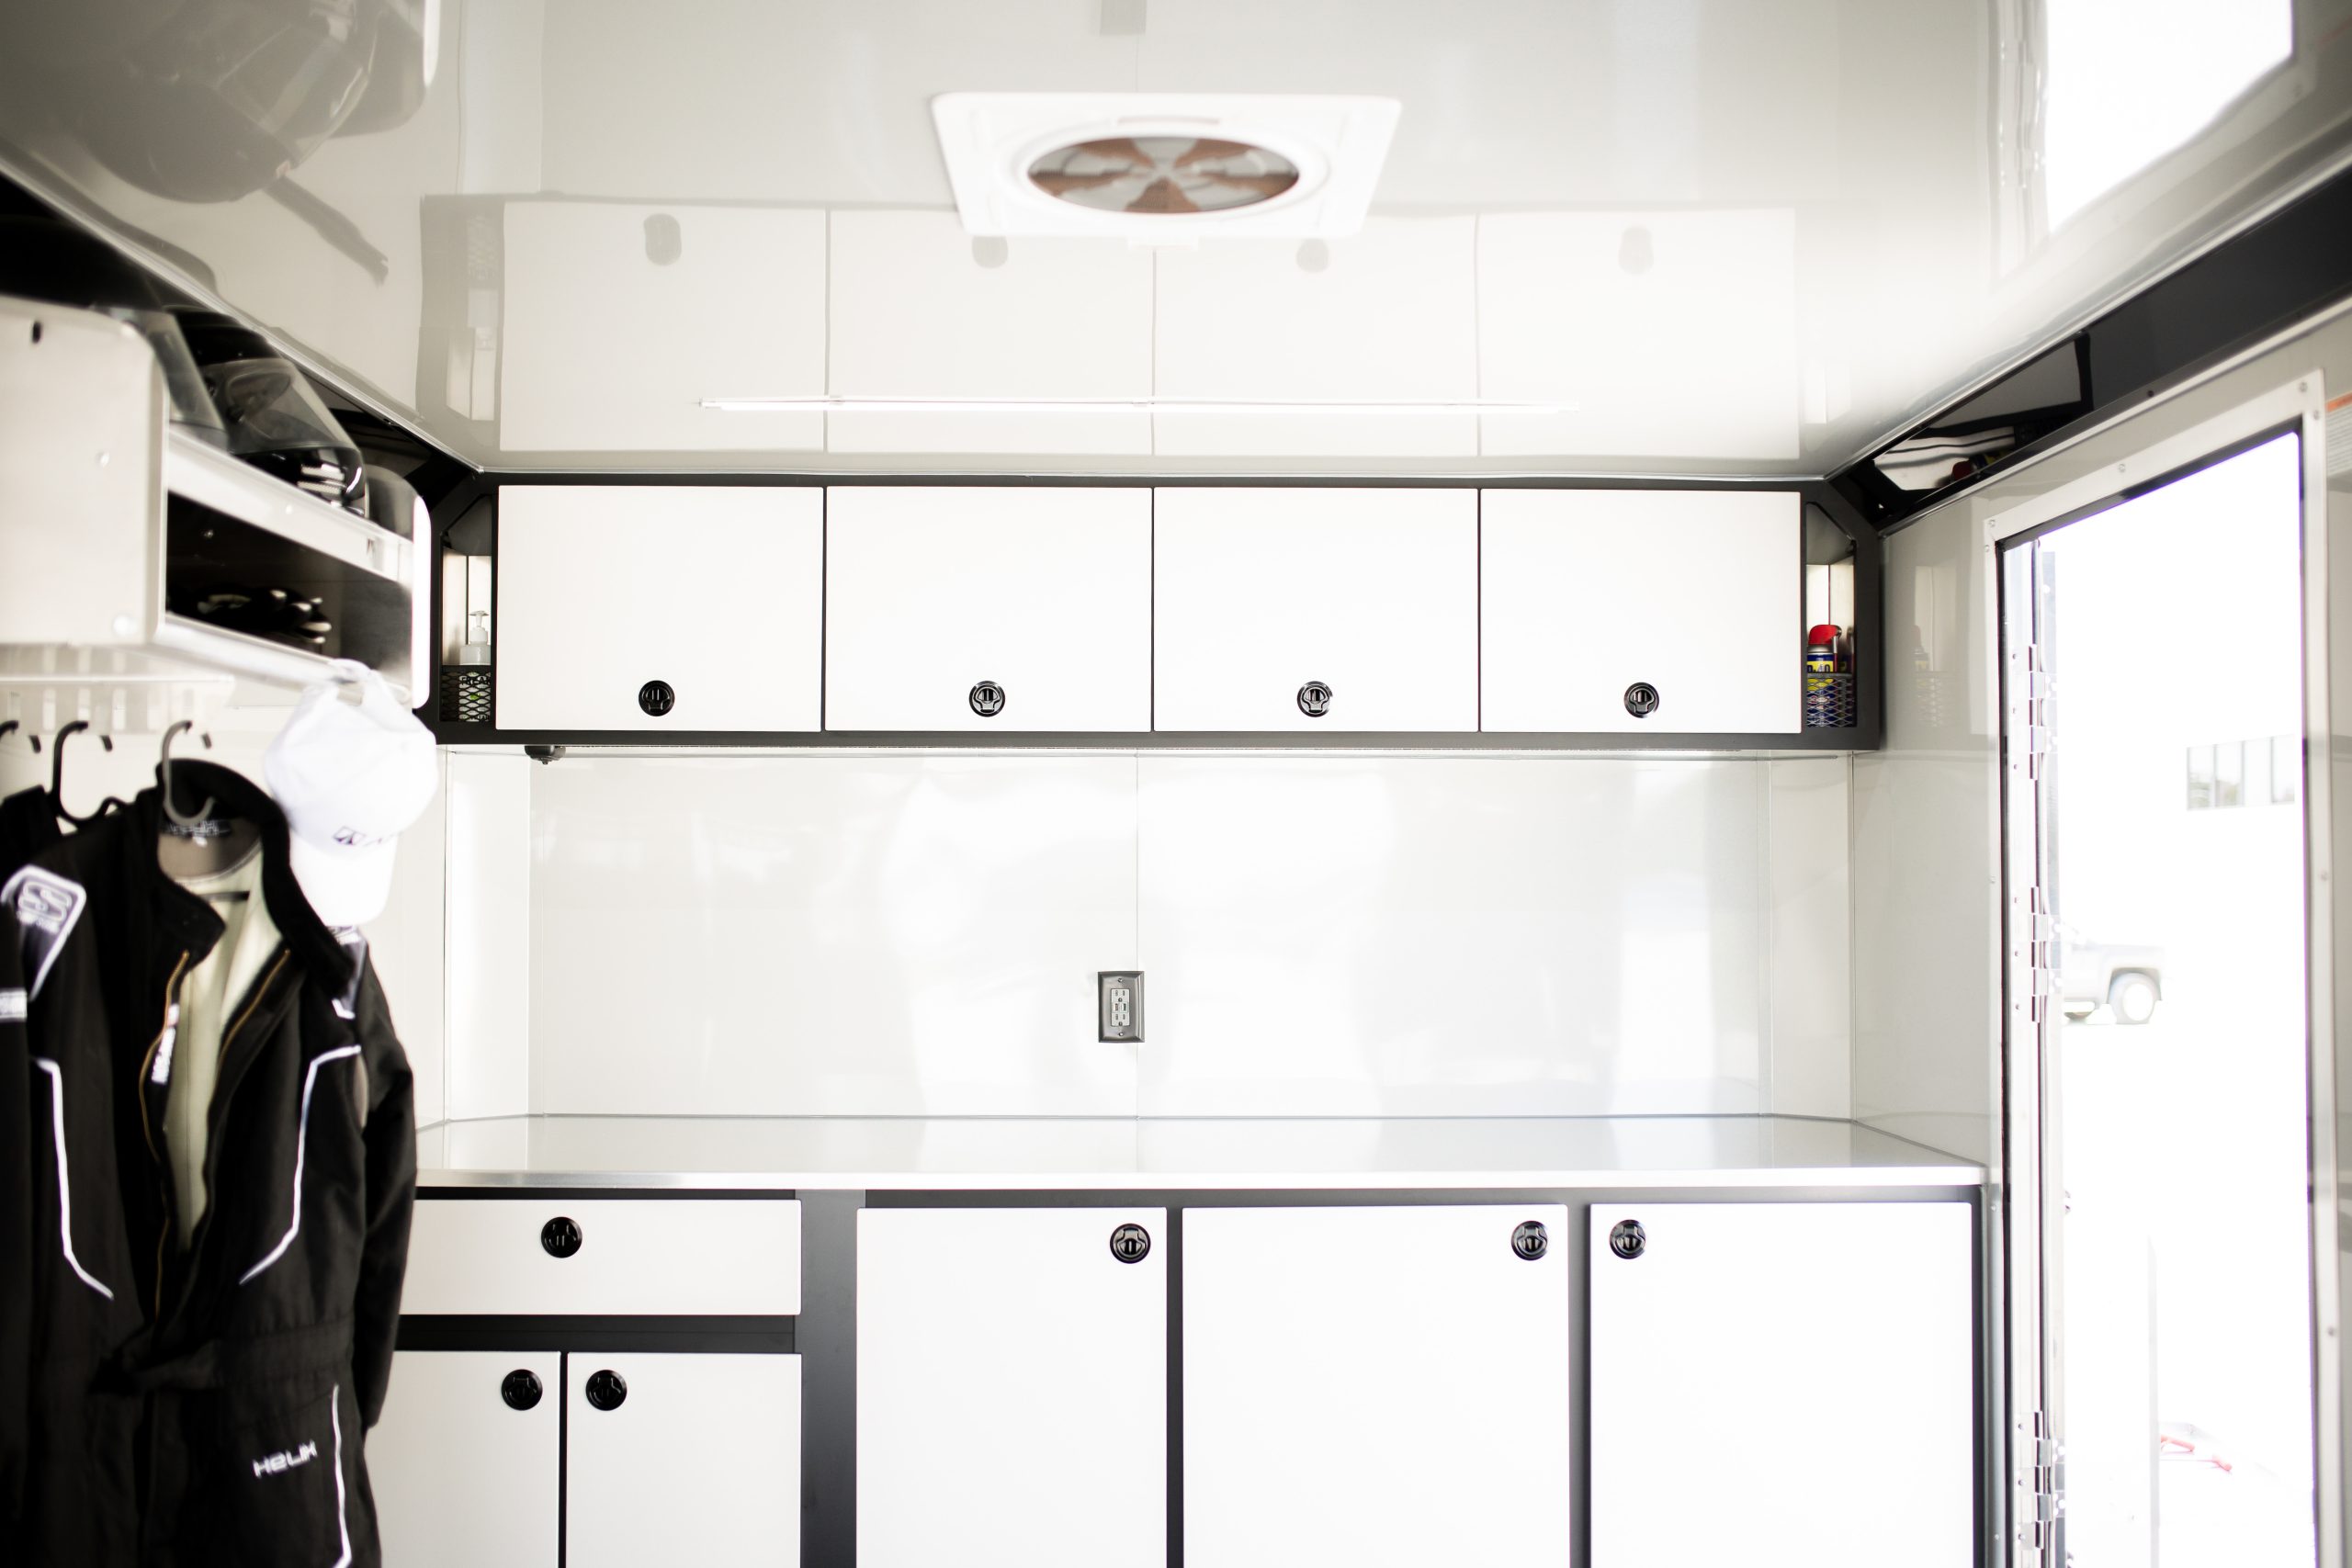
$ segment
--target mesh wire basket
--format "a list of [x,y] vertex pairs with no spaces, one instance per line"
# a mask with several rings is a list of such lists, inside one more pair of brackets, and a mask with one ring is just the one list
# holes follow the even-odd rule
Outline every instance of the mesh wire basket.
[[445,667],[441,672],[440,695],[440,716],[444,722],[489,723],[493,720],[492,673],[489,666]]
[[1804,678],[1804,724],[1806,728],[1854,728],[1857,722],[1857,698],[1855,676],[1851,673],[1808,673]]

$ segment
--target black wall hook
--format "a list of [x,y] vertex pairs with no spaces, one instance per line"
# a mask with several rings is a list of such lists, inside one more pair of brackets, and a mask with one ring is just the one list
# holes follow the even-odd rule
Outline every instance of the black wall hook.
[[[52,809],[60,819],[76,828],[84,828],[97,820],[109,808],[119,808],[126,803],[107,796],[89,817],[77,817],[65,807],[62,794],[62,779],[65,742],[74,734],[91,728],[87,721],[77,719],[67,724],[59,730],[52,742],[52,779],[50,792]],[[110,752],[114,749],[111,736],[98,731],[98,738],[104,750]]]
[[[217,802],[209,796],[193,814],[182,814],[176,803],[172,768],[172,742],[179,735],[194,728],[191,720],[183,719],[169,727],[163,734],[158,773],[165,815],[174,823],[186,827],[210,819]],[[199,737],[209,750],[211,742],[209,733]]]

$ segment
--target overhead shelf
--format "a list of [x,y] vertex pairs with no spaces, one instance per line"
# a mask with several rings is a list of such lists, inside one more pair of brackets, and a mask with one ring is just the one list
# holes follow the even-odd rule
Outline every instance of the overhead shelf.
[[[34,728],[85,717],[103,728],[153,729],[184,716],[235,678],[292,690],[320,678],[337,656],[367,663],[414,701],[414,682],[429,664],[421,547],[287,484],[170,423],[163,383],[143,337],[105,315],[0,298],[0,710]],[[198,607],[229,592],[266,594],[274,589],[317,602],[329,628],[316,647],[213,624]]]

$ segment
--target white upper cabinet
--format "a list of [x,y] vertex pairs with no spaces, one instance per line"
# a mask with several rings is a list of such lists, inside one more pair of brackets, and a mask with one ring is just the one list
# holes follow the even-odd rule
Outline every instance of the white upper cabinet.
[[1171,1252],[1164,1208],[865,1209],[857,1215],[856,1541],[859,1568],[939,1568],[944,1564],[999,1564],[1026,1568],[1163,1568],[1166,1560],[1169,1259]]
[[820,728],[823,493],[813,487],[508,485],[499,491],[495,708],[499,728],[524,730],[812,731]]
[[859,486],[828,491],[825,725],[834,731],[1143,731],[1151,728],[1151,491],[1141,487]]
[[[1482,494],[1482,728],[1498,732],[1797,733],[1802,726],[1801,502],[1795,492],[1597,490],[1488,490]],[[1656,698],[1646,717],[1635,713],[1644,685]]]
[[1477,498],[1475,491],[1419,488],[1257,488],[1200,485],[1157,491],[1155,531],[1155,728],[1165,731],[1470,731],[1477,727]]
[[1737,1563],[1746,1568],[1962,1568],[1977,1562],[1973,1213],[1965,1202],[1593,1203],[1589,1241],[1591,1568]]
[[[1187,1209],[1182,1240],[1184,1554],[1192,1568],[1291,1568],[1308,1563],[1387,1568],[1457,1563],[1486,1568],[1559,1568],[1571,1561],[1570,1247],[1563,1205],[1464,1206]],[[1660,1554],[1654,1564],[1710,1562]]]

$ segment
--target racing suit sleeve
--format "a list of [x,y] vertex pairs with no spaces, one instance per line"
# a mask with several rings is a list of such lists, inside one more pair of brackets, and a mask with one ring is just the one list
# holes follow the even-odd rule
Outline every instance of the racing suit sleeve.
[[31,1371],[33,1127],[28,979],[14,919],[0,915],[6,925],[0,931],[0,1522],[22,1519],[28,1445]]
[[362,1030],[369,1097],[364,1133],[366,1225],[356,1303],[353,1364],[356,1394],[365,1427],[373,1427],[381,1413],[389,1383],[397,1334],[400,1301],[414,1201],[416,1147],[413,1077],[405,1054],[392,1030],[389,1011],[370,966],[363,985]]

